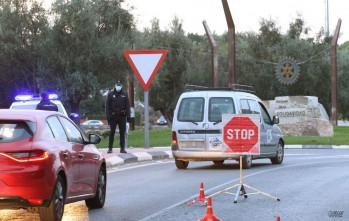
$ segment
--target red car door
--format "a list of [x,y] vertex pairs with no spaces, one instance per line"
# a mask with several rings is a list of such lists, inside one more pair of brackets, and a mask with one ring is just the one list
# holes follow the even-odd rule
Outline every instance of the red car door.
[[54,144],[58,151],[62,166],[64,167],[67,179],[67,197],[75,195],[79,192],[80,187],[79,186],[79,174],[80,160],[78,154],[79,154],[77,150],[73,148],[63,127],[61,123],[56,116],[54,116],[47,119],[48,128],[51,132],[50,133],[55,141]]
[[91,149],[88,145],[84,146],[84,140],[83,136],[78,128],[70,121],[64,117],[60,117],[63,126],[68,136],[69,142],[71,146],[73,151],[76,155],[76,159],[74,159],[74,163],[78,164],[79,169],[77,182],[78,188],[78,194],[83,194],[94,193],[94,191],[97,178],[96,171],[97,166],[95,156],[91,151]]
[[98,178],[99,167],[98,165],[99,161],[99,157],[100,155],[96,153],[93,152],[97,150],[89,145],[85,145],[81,153],[83,155],[83,159],[81,163],[80,170],[80,176],[81,182],[84,186],[84,188],[87,192],[85,193],[95,193],[95,190]]

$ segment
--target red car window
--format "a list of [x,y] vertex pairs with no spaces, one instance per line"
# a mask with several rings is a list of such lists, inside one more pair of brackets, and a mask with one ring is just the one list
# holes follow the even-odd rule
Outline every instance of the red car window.
[[23,121],[6,121],[0,120],[0,143],[14,142],[20,140],[26,139],[32,137],[34,132],[28,125],[27,122]]
[[82,136],[80,132],[73,123],[72,123],[67,119],[63,117],[60,116],[59,118],[66,132],[70,142],[77,143],[83,143],[83,139]]
[[56,139],[60,141],[67,142],[68,140],[68,138],[62,126],[62,125],[56,116],[52,116],[47,119],[47,122],[51,130],[51,131],[55,138]]

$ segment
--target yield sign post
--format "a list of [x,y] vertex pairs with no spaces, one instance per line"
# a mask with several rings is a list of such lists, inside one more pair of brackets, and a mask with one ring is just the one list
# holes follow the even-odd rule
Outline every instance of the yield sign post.
[[123,53],[143,88],[144,90],[144,102],[145,108],[144,112],[145,120],[145,134],[144,147],[149,149],[149,116],[148,93],[148,89],[150,85],[161,65],[167,54],[167,50],[125,50]]

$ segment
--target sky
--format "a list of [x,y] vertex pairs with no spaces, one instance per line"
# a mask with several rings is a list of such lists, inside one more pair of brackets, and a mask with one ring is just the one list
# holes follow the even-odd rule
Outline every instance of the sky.
[[[152,18],[158,18],[160,21],[160,27],[164,30],[169,29],[171,20],[176,16],[182,21],[184,31],[192,33],[205,34],[203,23],[204,19],[212,33],[221,34],[227,31],[227,25],[221,0],[125,0],[122,7],[128,9],[132,4],[135,8],[132,13],[136,19],[137,28],[142,31],[144,27],[150,27]],[[302,14],[306,26],[311,28],[312,31],[310,37],[314,37],[321,27],[325,27],[325,0],[232,0],[228,0],[229,7],[234,21],[236,32],[242,32],[251,31],[258,32],[260,18],[272,19],[275,20],[283,33],[287,31],[290,23],[297,17],[297,13]],[[339,19],[342,19],[340,30],[341,35],[338,40],[339,44],[349,41],[349,0],[328,0],[329,6],[329,34],[333,35]]]

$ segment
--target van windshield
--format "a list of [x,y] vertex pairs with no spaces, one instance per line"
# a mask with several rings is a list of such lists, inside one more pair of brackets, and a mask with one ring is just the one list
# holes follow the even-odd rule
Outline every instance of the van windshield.
[[204,98],[200,97],[192,97],[190,98],[185,98],[181,101],[178,112],[178,116],[177,117],[178,121],[191,122],[202,122],[203,120],[204,106]]

